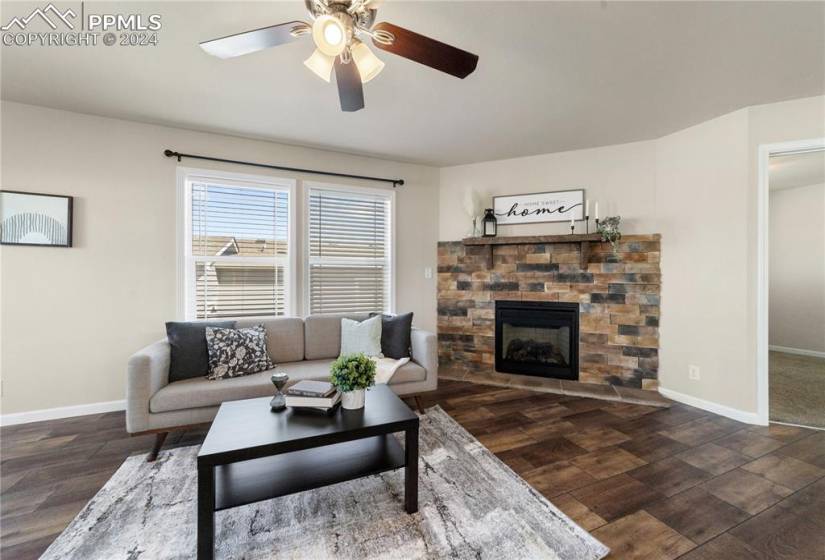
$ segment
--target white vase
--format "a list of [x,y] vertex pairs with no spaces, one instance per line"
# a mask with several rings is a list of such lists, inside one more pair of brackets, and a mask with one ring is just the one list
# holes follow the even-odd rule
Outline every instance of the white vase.
[[344,409],[353,410],[362,409],[365,405],[365,389],[358,389],[342,393],[341,404]]

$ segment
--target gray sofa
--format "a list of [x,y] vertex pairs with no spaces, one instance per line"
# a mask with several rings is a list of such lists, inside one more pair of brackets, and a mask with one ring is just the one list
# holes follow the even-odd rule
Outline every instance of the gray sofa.
[[[134,434],[157,433],[155,446],[148,460],[154,460],[168,432],[182,427],[211,422],[222,402],[272,395],[274,388],[269,378],[274,371],[282,371],[288,374],[292,383],[302,379],[328,379],[330,363],[339,356],[340,346],[341,318],[345,317],[361,321],[367,318],[367,314],[329,314],[325,315],[310,315],[304,319],[289,317],[251,319],[237,321],[239,327],[264,324],[267,334],[267,347],[275,369],[241,377],[216,381],[198,378],[169,383],[170,345],[166,339],[153,343],[130,357],[128,363],[126,423],[128,432]],[[412,334],[412,360],[397,370],[389,385],[397,395],[410,396],[437,389],[437,343],[435,334],[413,328]]]

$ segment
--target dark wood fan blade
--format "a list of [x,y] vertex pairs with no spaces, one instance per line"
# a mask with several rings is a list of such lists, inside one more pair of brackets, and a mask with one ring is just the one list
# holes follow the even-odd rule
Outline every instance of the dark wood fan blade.
[[[201,48],[208,53],[223,59],[235,57],[291,42],[300,37],[300,30],[309,29],[309,24],[299,21],[292,21],[276,25],[240,33],[200,43]],[[293,34],[294,30],[299,30],[297,34]]]
[[468,52],[405,29],[386,22],[381,22],[372,27],[373,31],[379,30],[391,33],[396,38],[391,44],[387,45],[373,39],[373,43],[378,48],[409,59],[438,70],[463,79],[475,70],[478,62],[478,56]]
[[334,65],[341,108],[343,112],[353,112],[364,108],[364,100],[362,84],[360,75],[354,61],[344,64],[338,56]]

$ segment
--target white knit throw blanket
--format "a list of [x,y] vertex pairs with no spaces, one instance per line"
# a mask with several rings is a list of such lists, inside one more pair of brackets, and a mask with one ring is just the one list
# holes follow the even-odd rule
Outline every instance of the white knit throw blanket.
[[376,364],[376,369],[375,384],[387,384],[399,368],[411,360],[409,357],[399,359],[395,359],[383,357],[370,357]]

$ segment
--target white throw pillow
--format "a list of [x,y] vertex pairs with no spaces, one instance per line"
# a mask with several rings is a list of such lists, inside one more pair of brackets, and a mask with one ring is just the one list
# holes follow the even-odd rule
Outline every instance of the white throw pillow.
[[341,319],[341,347],[340,354],[345,355],[361,353],[371,357],[373,356],[382,357],[381,346],[382,319],[380,315],[361,322],[345,318]]

